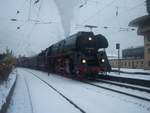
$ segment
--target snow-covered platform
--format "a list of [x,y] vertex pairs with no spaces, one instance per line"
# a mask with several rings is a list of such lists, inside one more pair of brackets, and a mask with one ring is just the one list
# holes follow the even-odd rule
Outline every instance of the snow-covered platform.
[[[110,91],[103,89],[98,88],[78,81],[63,77],[53,74],[48,75],[47,73],[39,71],[28,69],[22,68],[18,68],[18,77],[16,86],[12,101],[8,110],[8,113],[62,113],[114,113],[149,113],[150,111],[150,102],[138,99],[128,96],[120,94]],[[74,103],[84,111],[81,111],[74,106],[62,96],[63,95],[73,102]],[[57,93],[53,88],[57,89]],[[39,80],[40,77],[43,81]],[[45,82],[49,84],[50,85],[45,84]],[[62,95],[59,94],[58,91],[62,94]],[[52,89],[49,85],[53,87]]]

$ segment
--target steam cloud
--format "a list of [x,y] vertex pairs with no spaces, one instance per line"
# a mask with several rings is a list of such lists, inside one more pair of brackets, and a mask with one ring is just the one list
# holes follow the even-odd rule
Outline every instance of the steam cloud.
[[54,0],[58,9],[61,19],[62,26],[64,30],[66,38],[68,36],[69,36],[71,25],[71,21],[73,18],[73,14],[74,16],[73,12],[74,8],[78,2],[80,0]]

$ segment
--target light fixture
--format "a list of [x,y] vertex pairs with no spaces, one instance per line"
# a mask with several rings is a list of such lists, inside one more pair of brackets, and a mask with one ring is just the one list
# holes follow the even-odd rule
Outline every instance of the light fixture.
[[89,41],[93,40],[91,39],[93,38],[89,37]]
[[86,59],[82,59],[82,63],[85,64],[86,63]]
[[105,61],[105,59],[102,59],[101,62],[104,63]]

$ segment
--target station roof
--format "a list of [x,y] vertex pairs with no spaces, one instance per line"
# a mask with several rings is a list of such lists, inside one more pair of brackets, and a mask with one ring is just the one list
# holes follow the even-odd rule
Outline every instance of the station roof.
[[129,26],[135,27],[139,27],[138,26],[146,23],[150,23],[150,15],[147,15],[137,18],[129,23]]

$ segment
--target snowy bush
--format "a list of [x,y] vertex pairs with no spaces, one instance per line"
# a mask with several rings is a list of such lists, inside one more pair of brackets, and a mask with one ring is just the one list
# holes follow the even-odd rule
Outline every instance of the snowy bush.
[[12,52],[7,49],[6,48],[6,53],[3,54],[3,58],[1,59],[0,60],[0,81],[2,81],[7,80],[8,76],[12,70],[12,69],[15,65],[15,59],[12,54]]

